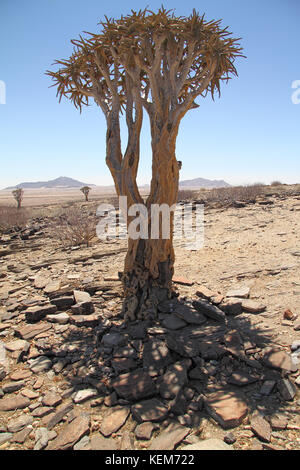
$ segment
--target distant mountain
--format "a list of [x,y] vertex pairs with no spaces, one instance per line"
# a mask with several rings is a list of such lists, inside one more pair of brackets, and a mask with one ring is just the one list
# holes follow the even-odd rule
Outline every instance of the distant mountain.
[[[4,188],[7,190],[18,188],[29,189],[53,188],[74,188],[86,186],[87,184],[71,178],[67,177],[59,177],[53,180],[38,182],[24,182],[19,184],[15,186]],[[89,186],[96,186],[91,184],[90,184]]]
[[[179,181],[179,189],[192,189],[209,188],[228,187],[231,185],[229,184],[223,180],[211,180],[203,178],[195,178],[195,179]],[[144,188],[146,188],[145,189],[150,187],[150,185],[146,184],[143,185],[139,187]]]
[[[31,189],[54,188],[80,188],[87,185],[90,186],[96,186],[93,184],[87,184],[77,180],[67,177],[60,177],[53,180],[48,181],[36,182],[24,182],[17,185],[5,188],[7,190],[11,190],[16,188]],[[229,187],[230,185],[223,180],[211,180],[203,178],[197,178],[189,180],[184,180],[179,182],[179,189],[193,189],[208,188]],[[111,189],[110,190],[114,191],[114,186],[111,185],[107,186],[97,186],[102,189],[105,190]],[[151,186],[148,184],[138,186],[141,188],[147,189]]]
[[231,185],[229,184],[223,180],[211,180],[203,178],[196,178],[194,179],[188,180],[184,180],[179,182],[179,188],[181,189],[194,188],[213,188],[224,187],[228,187]]

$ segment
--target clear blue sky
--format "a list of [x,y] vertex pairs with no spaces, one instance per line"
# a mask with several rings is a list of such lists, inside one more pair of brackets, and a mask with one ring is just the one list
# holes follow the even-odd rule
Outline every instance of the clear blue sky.
[[[300,181],[300,105],[292,104],[292,82],[300,79],[300,0],[232,0],[168,1],[163,3],[167,9],[174,8],[177,15],[189,15],[194,7],[208,19],[222,19],[236,37],[242,37],[241,44],[248,59],[239,59],[236,64],[240,76],[223,85],[221,98],[214,102],[210,99],[197,100],[201,107],[191,111],[182,121],[177,142],[177,158],[183,161],[181,179],[199,177],[223,179],[232,184],[259,182],[269,182],[275,179],[291,183]],[[161,6],[161,0],[142,2],[135,0],[130,2],[90,0],[0,0],[0,80],[6,83],[6,104],[0,104],[0,188],[24,181],[48,180],[60,176],[69,176],[88,183],[111,184],[112,180],[105,164],[105,121],[100,109],[94,105],[84,109],[81,115],[66,99],[58,104],[55,88],[48,88],[52,81],[44,73],[56,59],[68,57],[73,50],[69,39],[76,38],[83,31],[96,32],[99,19],[130,13],[130,9],[148,8],[155,10]],[[151,147],[147,119],[142,133],[141,162],[139,173],[139,183],[147,183],[151,176]]]

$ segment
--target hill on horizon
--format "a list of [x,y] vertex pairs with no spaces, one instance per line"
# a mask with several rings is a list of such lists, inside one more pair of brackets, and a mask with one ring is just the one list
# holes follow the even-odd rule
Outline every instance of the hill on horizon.
[[[93,187],[98,186],[93,184],[89,184],[67,177],[62,177],[62,176],[55,179],[47,181],[29,182],[22,182],[17,185],[4,188],[4,190],[12,190],[17,188],[30,189],[55,188],[80,188],[87,185]],[[195,178],[195,179],[179,181],[179,189],[188,189],[209,188],[228,187],[231,185],[223,180],[211,180],[203,178]],[[112,189],[115,187],[112,185],[99,185],[98,187],[106,189],[110,188]],[[149,183],[148,184],[140,185],[140,187],[145,188],[150,187]]]
[[47,181],[33,182],[24,182],[17,185],[4,188],[6,190],[10,190],[17,188],[30,189],[53,188],[57,187],[66,188],[74,188],[86,186],[96,186],[93,184],[87,184],[79,181],[72,178],[62,176],[55,179]]

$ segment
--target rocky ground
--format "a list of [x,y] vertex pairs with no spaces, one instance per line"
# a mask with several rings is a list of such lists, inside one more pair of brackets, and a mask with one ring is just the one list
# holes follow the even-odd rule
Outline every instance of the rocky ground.
[[300,449],[300,371],[300,276],[300,196],[274,196],[259,198],[255,204],[241,204],[236,207],[205,208],[205,244],[200,251],[186,251],[185,240],[176,240],[176,268],[174,283],[178,296],[159,305],[158,319],[124,324],[122,317],[122,291],[117,272],[121,271],[126,248],[124,241],[96,242],[90,248],[79,247],[64,249],[48,234],[47,220],[37,220],[21,235],[2,235],[0,253],[0,449],[106,449],[174,449],[281,450]]

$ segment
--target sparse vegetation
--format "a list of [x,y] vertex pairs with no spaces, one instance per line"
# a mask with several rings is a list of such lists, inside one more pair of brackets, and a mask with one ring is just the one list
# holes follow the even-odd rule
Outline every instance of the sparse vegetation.
[[277,180],[276,180],[272,182],[271,181],[271,186],[281,186],[283,183]]
[[91,215],[79,207],[74,206],[68,208],[51,223],[50,232],[52,238],[58,239],[61,244],[65,247],[84,245],[89,246],[91,241],[96,235],[96,217]]
[[191,200],[191,199],[195,199],[197,196],[197,192],[196,190],[192,190],[182,189],[184,190],[179,190],[178,193],[177,202]]
[[263,184],[253,184],[255,185],[243,186],[236,186],[224,188],[215,188],[206,192],[205,195],[205,200],[209,202],[217,202],[228,205],[232,204],[235,202],[243,202],[247,203],[251,202],[255,202],[257,197],[263,194]]
[[0,234],[12,230],[16,230],[20,229],[24,227],[28,221],[29,217],[29,212],[24,209],[18,209],[14,207],[8,206],[0,206]]

